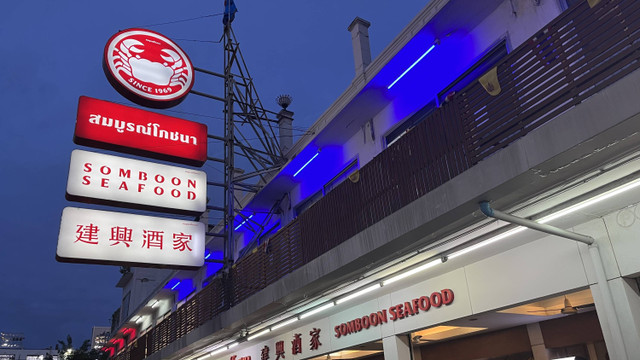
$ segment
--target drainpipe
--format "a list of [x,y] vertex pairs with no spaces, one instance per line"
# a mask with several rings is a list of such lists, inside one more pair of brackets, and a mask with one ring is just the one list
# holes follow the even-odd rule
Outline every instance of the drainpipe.
[[611,335],[611,341],[614,346],[609,350],[612,359],[629,359],[624,344],[620,325],[617,317],[613,300],[598,247],[593,237],[573,232],[512,215],[491,208],[488,202],[484,201],[480,203],[480,209],[486,216],[502,220],[506,222],[537,230],[546,233],[566,238],[583,243],[588,245],[590,255],[596,275],[596,281],[601,293],[602,307],[606,315],[606,325]]

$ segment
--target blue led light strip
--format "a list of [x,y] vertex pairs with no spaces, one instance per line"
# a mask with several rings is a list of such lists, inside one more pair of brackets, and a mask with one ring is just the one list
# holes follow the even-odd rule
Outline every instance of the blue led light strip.
[[172,290],[174,290],[181,282],[182,281],[178,281],[171,289]]
[[255,215],[253,214],[252,214],[236,227],[235,226],[234,230],[238,230],[241,227],[250,219]]
[[303,165],[294,175],[295,178],[307,165],[319,155],[319,152],[317,152],[314,156]]
[[389,85],[387,89],[389,89],[392,87],[403,77],[416,65],[428,54],[434,49],[436,45],[434,44],[423,54],[408,68],[397,78]]

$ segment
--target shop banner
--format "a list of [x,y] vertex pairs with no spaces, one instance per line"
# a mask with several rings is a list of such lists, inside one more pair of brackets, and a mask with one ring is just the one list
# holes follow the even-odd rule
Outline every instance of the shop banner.
[[152,266],[172,268],[197,269],[204,264],[205,224],[198,222],[86,209],[66,207],[63,211],[56,253],[56,258],[62,262],[92,263],[127,266]]
[[196,166],[202,166],[207,159],[207,126],[203,124],[122,105],[88,97],[81,96],[79,100],[74,139],[77,144],[133,154]]
[[72,153],[66,193],[69,200],[93,203],[99,203],[124,207],[146,209],[188,214],[202,214],[206,209],[207,176],[205,172],[186,168],[165,165],[75,149]]

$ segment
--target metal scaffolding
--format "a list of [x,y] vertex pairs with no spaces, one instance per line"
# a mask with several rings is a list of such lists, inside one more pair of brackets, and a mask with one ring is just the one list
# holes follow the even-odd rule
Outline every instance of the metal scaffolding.
[[[267,181],[269,174],[278,171],[285,161],[274,126],[278,126],[277,113],[264,109],[241,52],[230,21],[224,25],[224,73],[218,73],[200,68],[194,68],[200,73],[222,78],[224,82],[224,96],[221,97],[193,90],[191,93],[219,101],[224,105],[224,136],[209,134],[210,139],[221,141],[224,145],[224,158],[208,157],[208,160],[224,164],[224,182],[209,181],[207,185],[224,188],[223,206],[207,205],[209,211],[219,211],[223,213],[223,224],[210,224],[207,235],[224,239],[224,262],[226,267],[232,264],[235,251],[234,238],[234,221],[237,216],[242,217],[243,221],[250,222],[261,230],[257,233],[257,237],[264,228],[264,224],[260,224],[250,219],[239,211],[244,204],[236,195],[235,190],[257,193]],[[236,167],[236,156],[240,157],[251,169],[246,172]]]

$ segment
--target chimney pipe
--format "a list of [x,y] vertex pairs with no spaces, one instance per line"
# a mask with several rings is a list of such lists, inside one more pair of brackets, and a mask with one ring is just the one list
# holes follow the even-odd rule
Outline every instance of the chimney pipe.
[[293,147],[293,136],[292,127],[293,117],[294,113],[283,108],[277,115],[278,122],[279,128],[279,139],[282,156],[286,156],[287,152]]
[[359,17],[356,17],[349,26],[347,30],[351,32],[356,76],[360,76],[371,62],[371,53],[370,49],[368,29],[371,24],[367,21]]

